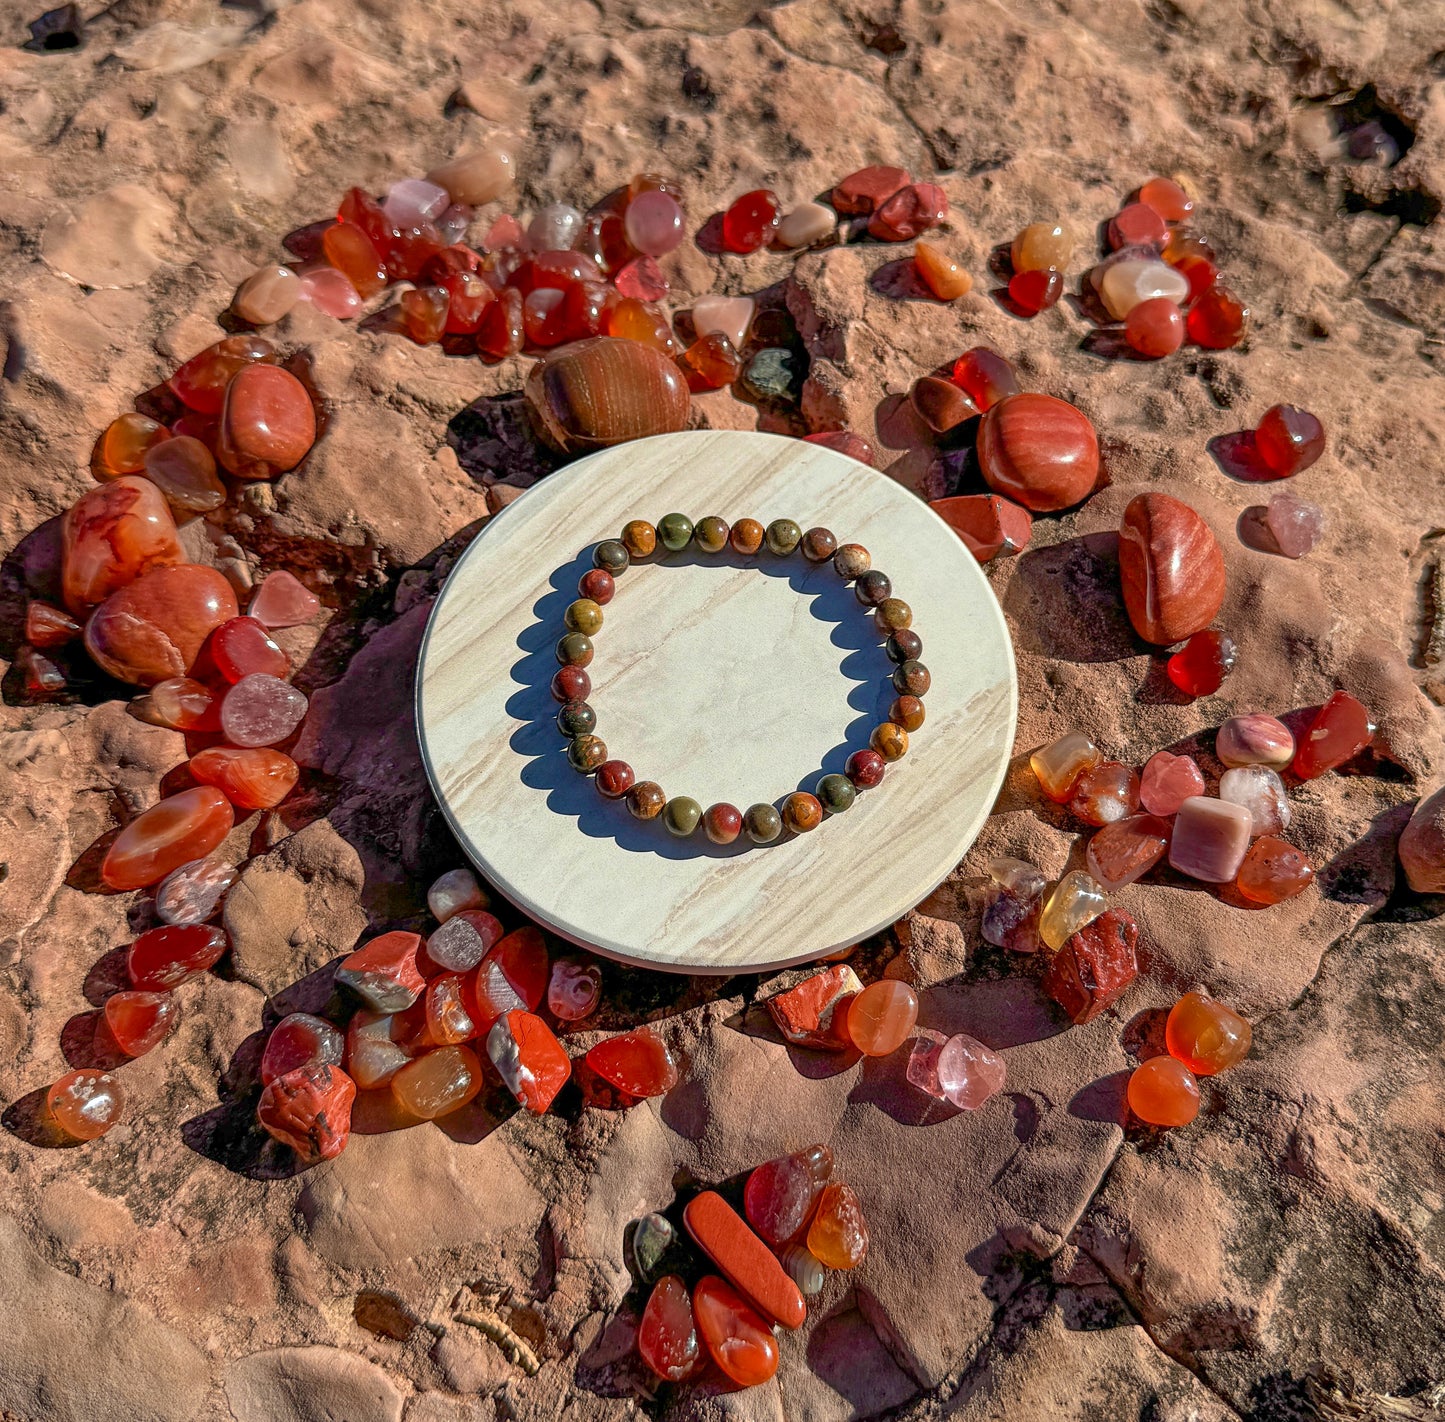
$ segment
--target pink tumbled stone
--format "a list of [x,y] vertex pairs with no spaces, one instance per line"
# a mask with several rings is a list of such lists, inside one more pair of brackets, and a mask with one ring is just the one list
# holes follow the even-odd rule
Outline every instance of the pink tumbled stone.
[[278,570],[269,574],[253,592],[247,614],[271,629],[289,627],[308,622],[320,609],[320,600],[290,573],[284,570]]
[[921,1090],[962,1110],[975,1110],[1001,1091],[1006,1081],[1006,1066],[1002,1057],[968,1034],[957,1034],[940,1043],[921,1036],[915,1043],[906,1070],[909,1081]]
[[358,313],[362,304],[361,298],[352,282],[341,272],[329,266],[319,266],[300,274],[300,300],[309,302],[325,315],[338,319],[350,319]]
[[1192,758],[1162,751],[1155,754],[1145,766],[1141,779],[1140,802],[1144,809],[1153,815],[1168,816],[1176,814],[1186,799],[1203,794],[1204,777]]
[[630,201],[625,213],[624,222],[627,238],[638,252],[655,257],[671,252],[680,244],[684,234],[684,222],[682,210],[671,194],[653,190],[641,193]]
[[700,298],[694,303],[691,314],[697,338],[714,333],[724,334],[735,349],[741,350],[745,343],[756,309],[756,302],[751,297],[731,297],[714,295]]
[[1265,765],[1277,770],[1283,769],[1293,758],[1296,749],[1293,735],[1285,725],[1274,717],[1264,713],[1249,713],[1228,718],[1221,724],[1216,734],[1215,754],[1228,767]]
[[577,1021],[589,1016],[595,1009],[600,996],[601,972],[597,966],[560,959],[552,965],[547,992],[547,1005],[552,1014],[561,1021]]
[[400,229],[417,227],[440,218],[451,204],[451,198],[446,188],[423,179],[407,178],[392,184],[382,205],[387,218]]
[[1317,505],[1301,499],[1288,492],[1280,492],[1271,496],[1266,515],[1266,522],[1281,553],[1292,559],[1297,559],[1310,552],[1323,534],[1325,523],[1324,511]]
[[254,673],[242,678],[226,693],[221,706],[221,730],[230,744],[241,747],[260,747],[274,745],[286,739],[304,719],[308,703],[304,694],[288,683],[266,673]]
[[158,886],[155,900],[157,916],[167,925],[178,926],[204,923],[214,916],[238,874],[236,866],[210,857],[185,863],[170,873]]
[[1181,872],[1204,882],[1227,883],[1234,879],[1250,843],[1252,823],[1250,811],[1241,805],[1202,796],[1193,796],[1186,800],[1177,813],[1169,854],[1169,864]]

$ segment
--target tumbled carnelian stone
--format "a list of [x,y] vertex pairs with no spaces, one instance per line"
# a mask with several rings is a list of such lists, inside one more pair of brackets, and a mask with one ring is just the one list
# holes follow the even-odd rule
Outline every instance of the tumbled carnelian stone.
[[1343,691],[1336,691],[1319,710],[1310,726],[1301,737],[1291,768],[1300,780],[1313,779],[1352,759],[1371,743],[1374,730],[1368,711],[1357,699]]
[[446,289],[437,285],[427,285],[403,292],[399,300],[403,328],[411,339],[418,344],[432,344],[440,341],[446,329],[450,298]]
[[1150,204],[1142,201],[1125,205],[1109,222],[1107,235],[1110,247],[1116,250],[1128,247],[1147,246],[1162,249],[1168,239],[1169,231],[1166,221]]
[[1179,999],[1169,1013],[1165,1031],[1166,1041],[1170,1054],[1198,1076],[1212,1075],[1227,1069],[1243,1059],[1250,1050],[1252,1035],[1250,1024],[1241,1016],[1222,1004],[1198,992],[1190,992]]
[[155,884],[180,865],[210,854],[231,830],[234,820],[232,807],[218,788],[201,786],[170,795],[129,823],[113,842],[102,863],[101,876],[106,885],[115,890],[128,890]]
[[346,276],[363,300],[375,295],[387,286],[386,267],[372,239],[354,223],[342,221],[327,229],[322,238],[322,250],[329,265]]
[[941,301],[952,301],[968,293],[973,283],[971,275],[938,244],[920,239],[915,246],[914,260],[919,276],[932,294]]
[[110,595],[92,614],[85,631],[85,645],[92,659],[111,676],[145,687],[183,675],[190,670],[207,637],[217,627],[238,614],[236,599],[229,582],[218,570],[200,565],[185,564],[153,569]]
[[678,1078],[676,1065],[666,1045],[654,1031],[645,1026],[598,1043],[586,1053],[586,1064],[606,1081],[632,1096],[640,1098],[665,1094],[676,1085]]
[[477,351],[483,358],[498,361],[521,352],[525,340],[522,294],[509,286],[502,290],[496,299],[485,307],[476,334]]
[[287,1015],[271,1030],[258,1069],[263,1086],[287,1073],[298,1069],[323,1065],[341,1066],[345,1056],[345,1038],[342,1032],[330,1022],[308,1013],[300,1012]]
[[1064,291],[1064,277],[1059,271],[1050,269],[1028,271],[1015,273],[1008,282],[1008,296],[1027,315],[1037,315],[1057,304]]
[[62,609],[45,602],[31,599],[26,605],[24,639],[31,647],[50,648],[66,644],[82,635],[82,625]]
[[69,611],[80,616],[150,570],[180,564],[184,557],[172,512],[159,488],[148,479],[127,474],[82,496],[66,513],[62,521],[62,593]]
[[173,1025],[178,1008],[175,998],[169,993],[136,990],[117,992],[107,999],[103,1008],[106,1026],[115,1042],[127,1056],[138,1057],[149,1051],[165,1037]]
[[216,746],[201,750],[189,763],[190,772],[199,783],[218,787],[237,808],[251,810],[274,807],[288,795],[298,781],[299,769],[295,761],[283,753],[270,748],[240,748]]
[[119,1120],[124,1108],[125,1093],[117,1076],[94,1069],[77,1069],[66,1074],[53,1083],[46,1092],[46,1108],[61,1129],[76,1140],[87,1141],[95,1139],[106,1133]]
[[239,335],[226,338],[202,351],[185,362],[166,383],[189,409],[203,415],[215,415],[221,412],[228,386],[238,372],[258,362],[275,361],[275,351],[270,343],[254,335]]
[[738,1386],[747,1387],[767,1382],[776,1373],[779,1359],[777,1342],[767,1321],[726,1280],[708,1274],[694,1288],[692,1306],[699,1333],[710,1354],[721,1370]]
[[540,1017],[520,1009],[513,1009],[497,1019],[487,1034],[487,1053],[507,1087],[524,1107],[535,1114],[543,1114],[571,1075],[571,1063],[552,1031]]
[[[539,929],[530,924],[503,936],[489,951],[483,964],[489,963],[498,969],[529,1012],[535,1010],[544,999],[550,969],[545,939]],[[485,992],[485,986],[479,980],[478,993]]]
[[605,320],[606,335],[631,340],[651,347],[669,356],[676,355],[677,344],[666,315],[658,308],[635,298],[625,298],[607,312]]
[[1310,412],[1295,406],[1280,404],[1268,409],[1255,430],[1255,443],[1260,456],[1274,474],[1282,478],[1298,474],[1318,460],[1324,450],[1326,441],[1322,423]]
[[669,1381],[681,1381],[696,1368],[700,1355],[700,1347],[691,1304],[685,1284],[677,1275],[664,1275],[653,1288],[638,1329],[638,1350],[643,1360],[654,1373]]
[[132,702],[132,707],[143,706],[143,719],[179,730],[215,731],[219,729],[220,698],[200,681],[187,677],[171,677],[154,684],[147,695]]
[[337,1066],[324,1064],[299,1068],[279,1076],[265,1087],[257,1108],[257,1120],[272,1137],[293,1148],[308,1164],[336,1157],[346,1145],[350,1132],[352,1107],[356,1092],[355,1082]]
[[1088,770],[1102,762],[1101,753],[1088,737],[1081,732],[1071,730],[1057,740],[1039,748],[1030,755],[1030,765],[1045,794],[1055,802],[1062,803],[1068,800],[1078,779]]
[[840,1182],[827,1184],[822,1192],[807,1237],[807,1247],[816,1258],[829,1268],[848,1270],[859,1266],[866,1257],[869,1245],[869,1234],[860,1202],[849,1186]]
[[147,452],[156,445],[171,437],[171,431],[155,420],[135,412],[126,412],[111,422],[95,443],[91,458],[91,471],[98,480],[108,481],[125,474],[136,473],[143,469]]
[[979,411],[983,412],[1006,397],[1018,392],[1019,386],[1013,367],[1002,355],[988,347],[976,347],[965,352],[955,362],[950,377],[971,399]]
[[261,672],[280,678],[286,677],[290,671],[290,659],[271,637],[265,625],[252,616],[239,616],[229,620],[216,629],[211,637],[209,648],[216,667],[227,681],[233,683],[252,673]]
[[371,1090],[388,1084],[397,1071],[411,1059],[413,1052],[411,1045],[403,1042],[402,1024],[398,1014],[388,1014],[362,1009],[353,1015],[347,1029],[346,1068],[362,1090]]
[[1166,1127],[1176,1127],[1189,1124],[1198,1114],[1200,1099],[1198,1084],[1193,1074],[1185,1064],[1168,1054],[1146,1060],[1131,1074],[1127,1088],[1128,1103],[1134,1115],[1145,1124]]
[[401,1068],[391,1079],[391,1090],[398,1103],[414,1116],[429,1120],[455,1111],[475,1097],[482,1085],[482,1068],[476,1053],[466,1045],[452,1044],[425,1053]]
[[468,1040],[477,1035],[478,1029],[469,1012],[463,974],[446,972],[431,980],[423,995],[427,1038],[436,1045],[449,1045]]
[[758,250],[771,240],[781,218],[781,204],[776,194],[770,190],[760,189],[746,193],[734,201],[722,216],[722,238],[725,248],[730,252],[744,254]]
[[744,1191],[744,1207],[748,1221],[763,1239],[775,1247],[781,1247],[798,1236],[805,1228],[823,1188],[832,1174],[834,1156],[826,1145],[821,1144],[763,1163],[750,1173]]
[[892,979],[884,979],[872,984],[849,1000],[846,1021],[847,1036],[852,1045],[866,1056],[885,1056],[900,1047],[912,1030],[917,1018],[918,1008],[917,994],[908,984]]
[[260,622],[268,629],[291,627],[308,622],[320,608],[320,600],[293,575],[285,570],[276,570],[268,574],[252,594],[247,615]]
[[1194,209],[1194,203],[1182,187],[1168,178],[1156,177],[1145,183],[1139,190],[1138,201],[1152,209],[1167,223],[1181,222],[1187,219]]
[[293,374],[276,366],[254,365],[242,369],[226,388],[216,452],[219,462],[235,476],[246,479],[269,479],[299,464],[316,440],[316,412],[305,386]]
[[1134,306],[1125,316],[1124,333],[1126,341],[1137,354],[1152,359],[1163,358],[1177,351],[1183,343],[1185,332],[1185,318],[1178,305],[1168,298],[1160,296],[1147,299]]
[[776,1256],[733,1208],[715,1191],[708,1190],[696,1195],[684,1209],[684,1222],[696,1243],[736,1288],[765,1315],[793,1329],[801,1325],[807,1314],[800,1290],[782,1268]]
[[1266,836],[1258,839],[1251,845],[1240,865],[1235,882],[1237,889],[1247,899],[1260,904],[1272,905],[1296,896],[1308,887],[1314,876],[1314,870],[1307,857],[1299,849],[1276,837]]
[[1090,825],[1103,826],[1128,817],[1139,808],[1140,780],[1133,769],[1115,761],[1104,761],[1083,770],[1074,783],[1067,806],[1075,816]]
[[1227,634],[1216,629],[1207,629],[1193,635],[1166,663],[1166,672],[1171,682],[1187,695],[1195,698],[1216,693],[1237,662],[1237,646]]
[[217,926],[197,923],[156,928],[143,933],[131,943],[127,952],[127,975],[135,988],[153,992],[168,991],[214,965],[224,954],[228,946],[227,934]]
[[695,392],[718,389],[732,384],[741,372],[742,362],[728,337],[720,332],[711,332],[701,337],[678,358],[691,390]]
[[1243,337],[1249,318],[1249,308],[1221,283],[1216,281],[1205,293],[1196,299],[1189,311],[1186,324],[1190,339],[1196,344],[1207,349],[1226,349],[1235,346]]
[[402,930],[394,930],[375,937],[346,957],[337,969],[336,980],[354,991],[372,1007],[383,1012],[400,1012],[413,1004],[424,990],[425,982],[418,965],[417,954],[423,943],[419,934]]

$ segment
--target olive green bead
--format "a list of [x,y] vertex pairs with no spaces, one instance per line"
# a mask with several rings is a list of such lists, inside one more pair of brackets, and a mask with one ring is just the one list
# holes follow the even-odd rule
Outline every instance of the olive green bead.
[[694,526],[691,520],[681,513],[669,513],[660,520],[657,526],[658,537],[667,551],[678,552],[686,548],[693,538]]
[[789,556],[798,546],[802,538],[802,531],[797,523],[789,519],[779,519],[771,522],[767,527],[765,533],[765,542],[769,551],[778,556]]
[[916,660],[910,660],[897,665],[892,675],[893,686],[902,694],[920,698],[927,693],[931,685],[931,675],[924,664]]
[[782,832],[782,817],[773,805],[765,803],[757,803],[748,808],[744,816],[744,830],[753,844],[767,844],[777,839]]
[[595,732],[597,722],[596,711],[584,700],[573,700],[563,704],[557,714],[557,725],[562,734],[570,739]]
[[584,774],[592,774],[608,759],[608,752],[605,743],[595,735],[585,734],[574,738],[570,744],[567,753],[569,761],[575,769]]
[[594,650],[591,639],[581,632],[569,632],[560,639],[556,645],[556,660],[562,665],[571,665],[585,668],[593,660]]
[[668,831],[676,837],[685,838],[695,830],[701,819],[703,811],[700,803],[689,797],[675,797],[667,800],[662,813],[663,822]]
[[595,546],[593,558],[594,566],[603,570],[615,577],[626,571],[630,565],[630,556],[625,545],[620,540],[606,540]]
[[564,613],[564,623],[571,630],[590,637],[600,630],[604,620],[601,606],[590,598],[579,598],[571,603]]
[[730,530],[728,523],[719,516],[707,516],[698,521],[693,531],[693,538],[699,549],[706,553],[718,553],[728,546]]
[[833,557],[834,568],[840,576],[846,580],[854,580],[871,569],[871,556],[866,548],[857,543],[848,543],[839,547]]
[[657,542],[657,530],[649,523],[643,520],[631,520],[623,527],[620,538],[631,559],[640,559],[650,556],[655,550]]
[[816,527],[808,530],[803,536],[801,545],[804,556],[808,561],[821,563],[829,560],[835,555],[838,545],[836,537],[829,529]]
[[817,783],[814,793],[826,812],[834,815],[843,813],[852,807],[857,793],[855,788],[845,775],[833,773],[823,776]]
[[876,606],[874,613],[875,627],[886,636],[898,631],[910,629],[912,621],[912,609],[906,602],[894,597],[888,597]]
[[858,577],[854,584],[855,595],[860,603],[869,607],[876,607],[891,596],[891,580],[879,570],[869,570]]

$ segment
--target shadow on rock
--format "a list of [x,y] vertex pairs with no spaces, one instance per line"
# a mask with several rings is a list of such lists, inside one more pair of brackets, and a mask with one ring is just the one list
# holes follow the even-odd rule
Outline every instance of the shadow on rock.
[[1138,655],[1142,648],[1124,609],[1118,570],[1118,535],[1112,531],[1081,536],[1046,548],[1026,550],[1017,559],[1017,571],[1005,590],[1004,604],[1022,651],[1080,663],[1117,662]]

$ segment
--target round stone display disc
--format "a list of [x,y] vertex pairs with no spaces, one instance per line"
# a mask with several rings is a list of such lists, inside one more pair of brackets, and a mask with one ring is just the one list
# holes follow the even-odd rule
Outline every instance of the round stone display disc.
[[[458,840],[490,883],[533,918],[570,941],[635,964],[696,974],[771,969],[838,951],[887,926],[929,894],[958,863],[988,814],[1007,769],[1016,722],[1017,686],[1007,624],[982,572],[960,539],[920,499],[883,474],[819,445],[763,433],[692,431],[637,441],[590,455],[543,480],[489,522],[460,558],[433,609],[418,665],[417,718],[427,773]],[[597,544],[637,517],[655,524],[668,512],[825,526],[842,542],[861,542],[910,607],[932,678],[924,724],[880,784],[813,832],[763,845],[712,846],[700,831],[681,841],[656,820],[640,822],[569,766],[549,689],[564,615]],[[591,699],[608,753],[673,795],[746,807],[813,786],[866,744],[897,692],[874,620],[829,563],[814,565],[802,558],[689,551],[648,558],[622,574],[595,641]]]

